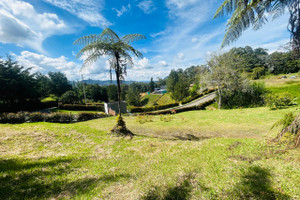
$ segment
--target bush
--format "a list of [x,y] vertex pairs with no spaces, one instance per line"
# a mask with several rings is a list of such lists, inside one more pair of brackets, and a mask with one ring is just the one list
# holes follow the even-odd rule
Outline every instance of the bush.
[[175,107],[179,105],[178,103],[170,103],[172,104],[159,105],[147,107],[130,107],[128,108],[131,113],[142,112],[148,112],[152,111],[165,109]]
[[57,113],[49,113],[51,114],[38,112],[32,113],[24,112],[20,112],[18,113],[6,113],[0,114],[0,123],[10,123],[12,124],[30,122],[41,122],[62,123],[71,123],[76,122],[85,121],[93,119],[106,117],[106,115],[102,113],[88,113],[70,114],[55,112]]
[[82,112],[84,113],[79,113],[77,119],[78,122],[82,121],[86,121],[94,119],[106,117],[106,115],[102,113],[92,113]]
[[38,112],[33,112],[35,113],[30,113],[28,114],[30,122],[41,122],[45,121],[45,114]]
[[243,86],[235,88],[234,90],[230,89],[225,89],[222,94],[222,107],[228,109],[244,107],[252,107],[263,106],[264,104],[264,96],[266,92],[267,92],[265,88],[264,83],[253,83],[251,84],[247,84]]
[[290,93],[284,92],[285,93],[275,94],[270,94],[266,95],[265,100],[268,107],[269,105],[270,109],[278,109],[283,108],[292,104],[293,97]]
[[59,113],[53,113],[45,115],[46,116],[45,119],[46,122],[59,123],[71,123],[75,121],[76,119],[75,115],[71,114]]
[[27,117],[26,116],[27,113],[23,112],[18,112],[20,113],[4,113],[0,115],[0,123],[9,123],[13,124],[22,123],[26,122]]

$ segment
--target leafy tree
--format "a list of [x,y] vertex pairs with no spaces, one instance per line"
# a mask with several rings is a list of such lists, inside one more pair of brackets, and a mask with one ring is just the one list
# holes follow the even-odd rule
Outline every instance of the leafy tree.
[[77,94],[76,93],[76,92],[70,90],[70,91],[65,92],[62,96],[61,95],[60,101],[65,104],[74,104],[79,102],[79,98]]
[[269,57],[267,62],[268,64],[269,71],[273,73],[274,74],[289,73],[293,73],[299,71],[300,67],[299,62],[300,60],[294,59],[291,53],[292,52],[273,52]]
[[222,45],[223,47],[238,39],[245,30],[251,26],[256,30],[258,29],[267,21],[266,14],[273,15],[273,18],[282,15],[287,8],[290,14],[289,23],[289,30],[291,34],[291,41],[292,47],[296,52],[299,57],[300,43],[300,26],[299,22],[300,18],[300,11],[299,0],[258,0],[254,1],[246,0],[224,0],[223,4],[219,7],[215,14],[214,18],[222,16],[226,14],[232,14],[230,19],[228,20],[226,33],[223,40]]
[[179,76],[178,71],[172,70],[171,71],[166,81],[167,88],[168,92],[172,92],[173,94],[175,86],[175,85],[178,81],[179,80]]
[[77,55],[77,57],[85,56],[83,67],[84,68],[97,61],[100,57],[105,56],[109,56],[110,70],[114,70],[115,72],[117,83],[118,100],[119,106],[119,114],[121,117],[121,87],[120,80],[124,80],[126,73],[126,69],[128,65],[133,65],[132,59],[130,53],[134,54],[137,57],[142,57],[142,54],[131,46],[130,43],[141,39],[145,39],[145,36],[138,34],[130,34],[126,35],[121,38],[113,31],[107,27],[101,34],[97,35],[92,35],[84,36],[75,41],[74,44],[82,44],[86,46],[80,50],[80,51]]
[[22,102],[31,101],[38,101],[41,96],[41,89],[42,85],[38,84],[36,77],[35,79],[36,74],[30,74],[29,69],[23,69],[25,68],[17,63],[19,62],[14,62],[10,57],[6,60],[0,60],[0,78],[0,103],[17,103],[21,104]]
[[93,100],[95,102],[100,101],[104,101],[104,102],[108,101],[107,89],[97,84],[87,84],[85,88],[86,88],[86,94],[87,98]]
[[190,85],[187,79],[183,74],[179,74],[178,80],[175,85],[174,87],[174,91],[172,93],[172,98],[176,100],[177,101],[181,101],[185,98],[189,96],[189,85]]
[[107,90],[108,100],[111,101],[118,101],[118,89],[116,85],[109,85],[108,87],[107,85]]
[[155,84],[152,77],[151,78],[149,85],[149,88],[150,92],[153,92],[155,88]]
[[56,95],[59,96],[60,96],[67,91],[72,89],[72,85],[69,82],[65,74],[64,74],[60,72],[49,72],[48,75],[50,79],[50,87],[51,93]]
[[240,85],[242,79],[239,72],[235,68],[234,63],[235,65],[235,60],[238,59],[237,55],[233,54],[223,54],[221,55],[213,54],[208,62],[208,65],[211,71],[211,83],[219,89],[217,90],[218,96],[218,108],[221,109],[222,107],[222,97],[225,90],[229,88],[233,90]]
[[135,88],[131,87],[130,86],[126,95],[126,99],[128,104],[134,106],[140,106],[141,104],[141,99],[139,91]]

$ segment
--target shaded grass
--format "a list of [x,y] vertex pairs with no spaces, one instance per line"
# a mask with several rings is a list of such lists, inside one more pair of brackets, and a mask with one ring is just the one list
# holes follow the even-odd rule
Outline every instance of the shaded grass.
[[142,97],[141,101],[143,106],[153,106],[154,104],[161,96],[160,94],[149,94],[145,95],[144,97]]
[[[234,199],[250,198],[255,199],[273,199],[273,197],[299,199],[300,183],[300,154],[299,149],[287,149],[283,146],[268,143],[265,137],[276,133],[276,131],[269,133],[268,130],[274,122],[281,118],[283,113],[289,111],[296,111],[296,107],[283,110],[270,111],[266,108],[245,109],[210,111],[194,111],[173,115],[173,119],[169,122],[161,122],[158,116],[154,118],[154,122],[148,122],[142,125],[135,121],[135,117],[124,117],[129,128],[140,134],[132,139],[110,136],[107,132],[115,123],[115,117],[99,119],[73,124],[36,123],[12,125],[0,125],[0,199],[126,199]],[[193,135],[199,139],[182,139],[173,136],[187,137],[187,133]]]

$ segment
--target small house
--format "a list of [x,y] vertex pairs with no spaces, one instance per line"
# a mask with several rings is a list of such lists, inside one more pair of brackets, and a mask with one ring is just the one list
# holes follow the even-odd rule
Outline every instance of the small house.
[[[119,109],[118,102],[109,102],[104,104],[105,112],[107,114],[115,116],[119,114]],[[126,113],[127,111],[127,105],[126,101],[121,101],[121,113]]]

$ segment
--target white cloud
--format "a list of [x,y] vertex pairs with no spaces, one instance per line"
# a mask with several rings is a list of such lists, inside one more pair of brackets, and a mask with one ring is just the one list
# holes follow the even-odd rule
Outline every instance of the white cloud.
[[156,8],[152,0],[143,0],[145,1],[141,1],[138,5],[138,6],[145,14],[149,14],[155,10],[156,10]]
[[67,11],[88,23],[93,26],[99,26],[103,28],[107,28],[106,27],[111,25],[111,23],[100,13],[102,12],[104,8],[105,2],[104,0],[44,0],[44,1]]
[[160,60],[159,62],[159,66],[160,65],[164,67],[167,67],[168,65],[168,63],[164,60]]
[[136,59],[134,56],[133,59],[133,64],[134,64],[132,69],[150,69],[153,67],[150,64],[150,62],[148,58],[144,57],[141,59]]
[[122,6],[120,10],[119,10],[115,8],[112,9],[115,10],[117,14],[118,17],[122,16],[125,12],[129,11],[129,10],[131,7],[129,3],[127,6],[128,7]]
[[52,13],[37,13],[33,6],[27,2],[15,0],[0,0],[0,42],[5,43],[14,43],[20,46],[28,46],[43,53],[42,42],[48,37],[52,35],[57,34],[65,33],[69,31],[69,29],[63,21],[59,19],[57,15]]
[[55,72],[59,71],[65,73],[67,77],[71,80],[74,80],[79,77],[79,71],[81,67],[81,65],[74,63],[76,62],[68,61],[66,57],[62,56],[55,58],[48,57],[42,54],[35,53],[27,51],[22,51],[20,55],[11,54],[17,59],[15,60],[19,61],[24,67],[29,68],[31,68],[31,72],[34,73],[39,72],[45,74],[51,71],[51,72]]

